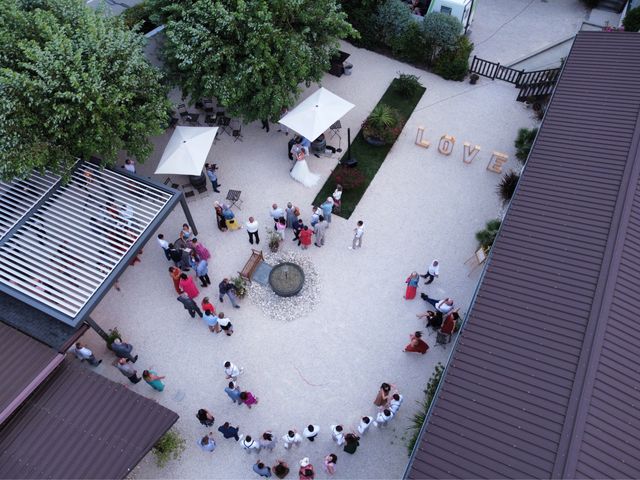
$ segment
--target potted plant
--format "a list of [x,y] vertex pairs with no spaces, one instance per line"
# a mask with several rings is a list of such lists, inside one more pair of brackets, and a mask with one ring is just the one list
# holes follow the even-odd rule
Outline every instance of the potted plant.
[[106,342],[107,344],[107,348],[110,349],[113,343],[116,339],[120,339],[122,338],[120,333],[117,327],[113,327],[115,328],[109,330],[107,336]]
[[476,84],[479,78],[479,75],[475,73],[472,73],[470,76],[470,84]]
[[176,460],[180,459],[182,452],[185,450],[186,442],[178,432],[174,430],[169,430],[162,436],[154,446],[153,449],[158,467],[164,467],[171,459]]
[[394,108],[382,103],[377,105],[363,123],[362,128],[363,135],[367,143],[376,146],[384,146],[382,145],[393,143],[398,136],[402,128],[398,112]]
[[269,243],[268,243],[270,251],[274,253],[278,251],[281,239],[280,235],[275,231],[272,229],[267,229],[267,230],[269,237]]
[[500,229],[501,221],[500,219],[495,219],[487,222],[485,228],[486,229],[481,230],[476,233],[476,237],[481,247],[487,251],[491,248],[499,230]]
[[236,296],[239,298],[243,298],[245,297],[247,292],[245,279],[241,278],[243,277],[237,276],[231,278],[231,283],[235,286]]

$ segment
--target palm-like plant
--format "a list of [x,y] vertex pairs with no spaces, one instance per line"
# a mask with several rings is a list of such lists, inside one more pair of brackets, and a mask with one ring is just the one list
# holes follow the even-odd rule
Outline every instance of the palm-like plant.
[[500,197],[503,203],[504,204],[508,203],[511,199],[514,193],[516,187],[518,183],[520,176],[518,173],[511,171],[512,172],[505,173],[501,179],[497,189]]
[[398,112],[393,108],[385,104],[378,104],[373,110],[362,125],[364,135],[370,137],[382,140],[386,143],[392,143],[399,133],[397,128],[400,122]]

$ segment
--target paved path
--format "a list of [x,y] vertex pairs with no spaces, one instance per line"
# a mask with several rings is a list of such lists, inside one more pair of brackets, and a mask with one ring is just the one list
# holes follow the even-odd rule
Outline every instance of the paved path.
[[[167,272],[168,265],[154,240],[145,248],[141,263],[128,269],[121,279],[122,292],[110,291],[92,316],[106,329],[117,325],[139,354],[138,369],[151,367],[168,378],[165,392],[157,393],[142,382],[130,388],[177,411],[181,417],[176,426],[188,441],[182,460],[157,470],[150,454],[131,475],[140,478],[249,478],[256,455],[246,455],[235,442],[216,437],[219,447],[212,455],[195,447],[196,438],[207,432],[194,417],[197,408],[206,407],[214,413],[217,426],[226,420],[241,426],[241,433],[255,435],[272,428],[279,437],[291,426],[300,430],[311,421],[323,427],[319,440],[288,453],[279,444],[274,453],[259,454],[268,464],[282,456],[294,468],[300,458],[308,455],[319,471],[323,456],[330,452],[338,453],[338,478],[399,478],[407,464],[406,429],[436,363],[446,361],[450,350],[434,346],[434,337],[427,338],[432,350],[425,356],[402,353],[410,333],[424,326],[414,316],[426,308],[423,300],[403,301],[404,279],[413,270],[423,271],[434,256],[442,262],[441,278],[426,290],[434,297],[452,296],[466,313],[480,274],[468,278],[465,263],[477,246],[473,235],[488,219],[497,217],[500,207],[495,191],[499,176],[485,170],[493,149],[512,155],[517,128],[535,125],[531,112],[515,101],[516,89],[503,82],[480,81],[478,85],[447,81],[370,52],[345,45],[354,66],[353,76],[325,77],[322,85],[357,105],[342,121],[355,132],[398,71],[419,74],[427,91],[350,221],[334,217],[324,248],[311,247],[306,253],[314,260],[320,278],[319,305],[294,322],[282,323],[267,317],[247,298],[235,312],[227,303],[218,306],[215,288],[207,289],[217,306],[231,316],[237,332],[230,338],[210,334],[201,320],[192,320],[178,303]],[[268,135],[255,124],[244,127],[244,141],[235,143],[226,135],[213,147],[210,160],[218,163],[223,193],[232,188],[241,190],[244,203],[238,217],[243,221],[251,214],[264,226],[270,225],[268,210],[273,201],[283,205],[289,200],[301,207],[305,221],[310,215],[310,203],[320,187],[309,190],[289,178],[285,136],[273,131]],[[221,278],[236,273],[247,259],[250,249],[245,230],[221,233],[215,228],[212,203],[222,196],[213,194],[190,203],[200,232],[199,239],[212,250],[211,275],[215,287]],[[393,424],[384,431],[371,430],[354,457],[332,446],[327,427],[334,422],[354,427],[362,414],[374,414],[373,400],[381,381],[396,383],[406,400]],[[224,394],[223,362],[228,358],[247,369],[239,383],[259,396],[261,402],[251,410],[233,405]],[[357,219],[365,220],[364,248],[355,252],[347,249]],[[159,229],[169,238],[177,234],[184,219],[178,207]],[[462,163],[462,141],[469,141],[483,147],[479,156],[470,166]],[[442,134],[454,135],[457,140],[452,156],[441,156],[434,147]],[[326,178],[338,159],[310,158],[310,168]],[[427,151],[412,144],[418,125],[426,126],[426,136],[434,145]],[[168,135],[157,139],[158,151],[139,171],[152,173]],[[127,381],[106,361],[96,370],[122,383]],[[111,359],[92,331],[86,338],[97,354]]]

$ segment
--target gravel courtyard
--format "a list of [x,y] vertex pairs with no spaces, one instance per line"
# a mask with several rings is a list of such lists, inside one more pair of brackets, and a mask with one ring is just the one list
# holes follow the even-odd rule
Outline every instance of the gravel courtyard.
[[[287,321],[268,316],[249,294],[237,311],[217,301],[217,284],[223,277],[236,275],[251,253],[246,231],[218,232],[212,202],[223,199],[229,188],[243,191],[241,210],[234,209],[240,223],[252,215],[260,222],[261,246],[267,252],[265,227],[272,226],[268,213],[272,202],[284,207],[289,200],[300,208],[307,223],[312,201],[322,183],[310,190],[288,177],[287,138],[273,126],[269,135],[260,129],[259,122],[243,127],[244,142],[236,142],[225,133],[213,147],[208,160],[218,164],[222,194],[197,195],[189,205],[199,231],[198,239],[211,250],[210,273],[213,285],[201,291],[198,301],[208,294],[218,310],[230,316],[236,331],[232,337],[210,334],[201,319],[191,319],[177,299],[167,269],[169,265],[154,239],[145,247],[142,262],[128,269],[120,280],[121,292],[112,289],[92,316],[105,329],[117,327],[139,354],[138,371],[151,367],[166,378],[166,391],[158,393],[142,382],[130,388],[180,413],[176,427],[188,442],[182,458],[158,470],[150,453],[130,475],[136,478],[251,478],[256,455],[247,455],[234,440],[224,440],[216,430],[225,420],[240,426],[240,433],[255,436],[270,428],[279,438],[290,428],[301,430],[310,422],[321,426],[319,439],[288,452],[279,444],[273,452],[263,451],[257,456],[268,465],[283,457],[289,464],[294,478],[300,458],[309,457],[321,478],[327,477],[320,467],[325,454],[337,453],[337,478],[400,478],[407,463],[406,430],[436,363],[446,361],[452,347],[435,346],[435,336],[426,338],[432,349],[424,356],[402,352],[410,333],[425,327],[414,315],[426,309],[423,300],[403,300],[405,278],[415,269],[422,273],[433,258],[441,260],[441,275],[430,287],[419,286],[433,297],[451,296],[465,314],[480,277],[479,270],[469,277],[469,267],[464,263],[476,250],[475,232],[500,213],[501,206],[495,190],[501,176],[486,170],[493,149],[510,155],[502,170],[517,168],[512,144],[519,128],[535,126],[532,113],[515,100],[517,91],[510,84],[482,80],[476,85],[447,81],[388,58],[344,44],[354,66],[352,76],[324,77],[322,85],[357,106],[343,118],[342,147],[346,147],[346,127],[351,127],[353,135],[398,72],[417,74],[428,89],[349,222],[334,215],[324,248],[297,249],[289,230],[283,248],[308,258],[315,266],[317,290],[302,313]],[[370,428],[355,456],[347,455],[330,441],[329,424],[341,423],[350,431],[362,415],[375,413],[373,401],[381,381],[395,384],[404,396],[404,404],[388,429]],[[238,383],[259,397],[259,404],[250,410],[233,404],[224,393],[223,361],[230,360],[246,369]],[[118,382],[130,384],[109,362],[113,358],[93,331],[84,338],[103,363],[96,371]],[[196,440],[209,431],[194,418],[198,408],[208,408],[216,418],[213,429],[218,448],[211,454],[196,447]],[[185,218],[179,206],[158,230],[171,240],[176,238]],[[151,176],[171,132],[155,140],[156,154],[137,172],[163,182],[165,177]],[[311,158],[308,166],[326,179],[339,158]],[[366,222],[362,250],[348,250],[357,219]],[[450,157],[437,152],[438,141],[444,133],[457,138]],[[463,141],[482,147],[472,164],[462,162]],[[425,138],[433,144],[426,150],[414,144],[417,126],[425,126]],[[313,84],[303,97],[318,87]]]

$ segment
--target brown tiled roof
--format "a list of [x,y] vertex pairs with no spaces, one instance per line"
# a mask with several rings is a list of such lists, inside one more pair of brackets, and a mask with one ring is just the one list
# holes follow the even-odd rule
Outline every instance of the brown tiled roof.
[[55,371],[5,424],[0,429],[0,478],[56,478],[65,479],[124,478],[178,418],[177,414],[155,402],[139,395],[118,384],[90,371],[73,359],[67,359]]
[[51,348],[23,334],[17,330],[0,322],[0,364],[2,368],[2,375],[0,375],[0,426],[9,416],[28,396],[53,370],[65,357]]
[[483,279],[426,426],[407,471],[407,478],[640,478],[640,273],[640,34],[617,32],[580,32],[576,38],[515,195],[494,246]]

